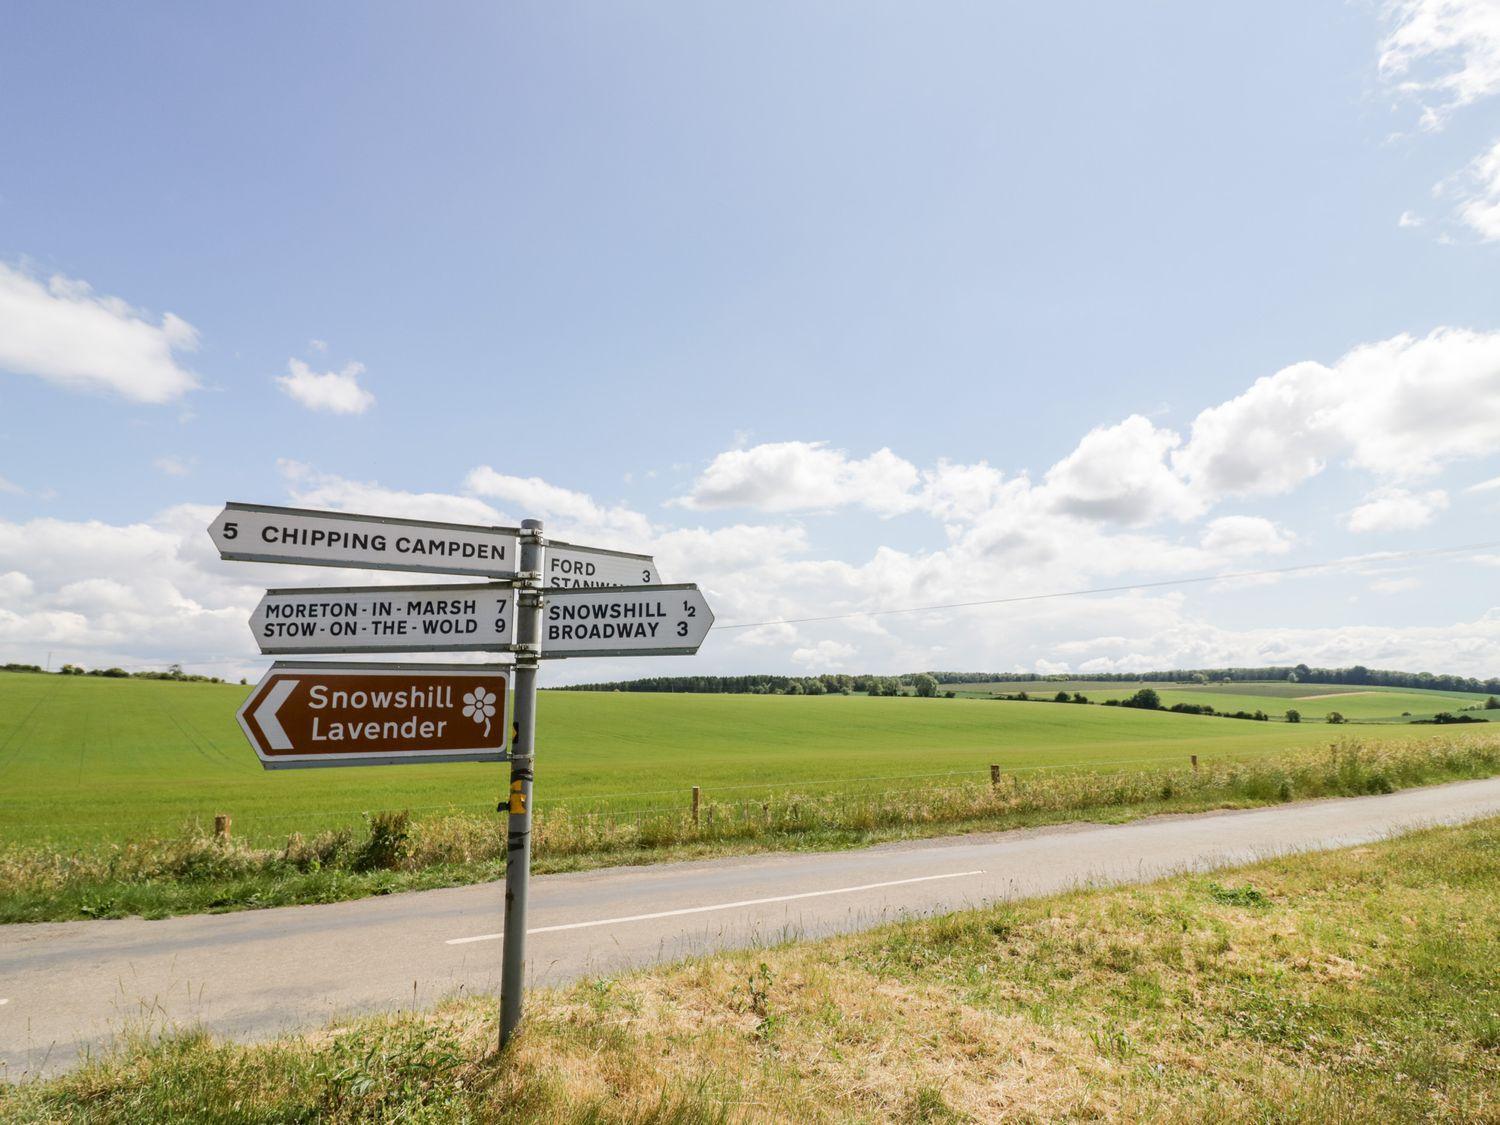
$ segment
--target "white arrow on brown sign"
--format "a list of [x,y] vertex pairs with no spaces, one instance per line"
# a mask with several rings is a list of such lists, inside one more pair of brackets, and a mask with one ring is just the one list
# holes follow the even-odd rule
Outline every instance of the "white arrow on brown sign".
[[507,669],[491,665],[373,664],[277,662],[257,685],[238,712],[238,722],[266,769],[432,762],[504,761],[507,742]]

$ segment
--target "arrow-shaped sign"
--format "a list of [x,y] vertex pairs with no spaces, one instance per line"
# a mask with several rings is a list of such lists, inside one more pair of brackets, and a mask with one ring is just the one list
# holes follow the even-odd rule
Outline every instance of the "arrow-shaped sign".
[[695,584],[662,584],[591,590],[547,590],[542,615],[540,654],[542,658],[692,654],[699,649],[714,621],[713,613]]
[[518,529],[411,520],[230,502],[208,529],[223,559],[508,578],[517,573]]
[[511,645],[514,633],[515,591],[506,585],[480,584],[269,589],[251,615],[250,626],[263,654],[456,651],[496,651]]
[[652,556],[583,546],[557,541],[548,541],[545,547],[544,586],[556,588],[596,588],[657,584],[661,581]]
[[506,670],[498,666],[313,663],[276,663],[256,687],[239,710],[237,719],[266,769],[403,763],[407,762],[504,761],[508,735]]

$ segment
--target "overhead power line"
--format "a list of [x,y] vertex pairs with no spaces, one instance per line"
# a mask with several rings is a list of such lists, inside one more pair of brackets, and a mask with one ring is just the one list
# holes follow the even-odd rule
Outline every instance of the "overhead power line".
[[770,625],[818,623],[858,618],[933,612],[1171,587],[1339,568],[1358,565],[1428,559],[1486,550],[1500,549],[1500,540],[1448,547],[1342,557],[1335,560],[1286,566],[1073,590],[917,606],[864,610],[837,614],[715,625],[716,630],[746,629]]

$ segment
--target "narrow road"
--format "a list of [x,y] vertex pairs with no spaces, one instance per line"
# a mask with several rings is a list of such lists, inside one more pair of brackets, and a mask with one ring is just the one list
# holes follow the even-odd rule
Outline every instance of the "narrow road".
[[[1309,802],[1253,810],[1167,817],[1114,826],[1088,824],[895,844],[848,852],[763,855],[539,877],[531,892],[529,980],[536,986],[560,983],[712,951],[863,929],[901,917],[938,913],[1077,887],[1149,880],[1184,870],[1203,870],[1292,851],[1324,849],[1367,842],[1413,827],[1500,815],[1500,777],[1354,799]],[[17,1080],[64,1069],[123,1029],[202,1025],[221,1035],[259,1039],[354,1013],[427,1005],[446,996],[498,990],[502,886],[487,884],[338,903],[148,921],[134,919],[0,926],[0,1079]]]

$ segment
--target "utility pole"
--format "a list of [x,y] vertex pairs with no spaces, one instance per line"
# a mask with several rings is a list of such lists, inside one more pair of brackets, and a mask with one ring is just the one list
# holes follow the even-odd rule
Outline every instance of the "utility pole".
[[521,1024],[523,1005],[526,931],[531,841],[533,766],[535,747],[536,682],[540,653],[544,540],[542,520],[523,520],[521,526],[519,569],[515,581],[517,601],[515,659],[515,704],[516,728],[511,749],[502,963],[500,1048],[508,1044]]

